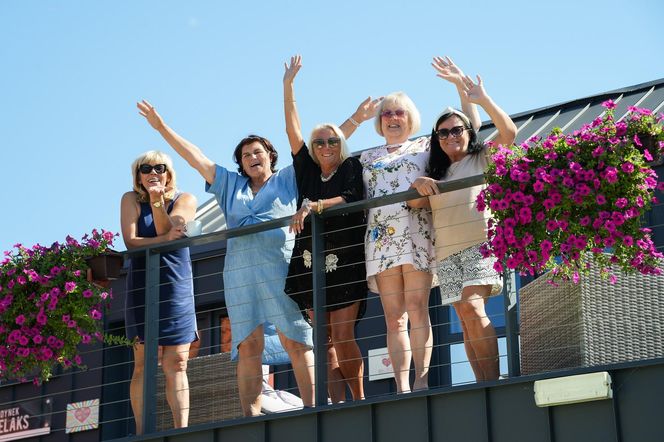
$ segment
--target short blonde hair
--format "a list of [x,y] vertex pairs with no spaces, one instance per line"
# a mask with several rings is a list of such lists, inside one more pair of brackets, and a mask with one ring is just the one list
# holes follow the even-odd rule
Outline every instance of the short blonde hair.
[[412,135],[419,131],[421,124],[421,119],[420,114],[412,100],[403,92],[393,92],[385,97],[380,104],[377,111],[374,121],[376,131],[380,136],[384,136],[382,129],[382,119],[381,115],[386,104],[389,103],[393,103],[399,105],[407,112],[407,116],[411,129],[410,135]]
[[341,140],[340,161],[341,164],[346,158],[350,157],[350,153],[347,145],[345,137],[343,133],[339,127],[334,124],[330,123],[323,123],[318,125],[317,125],[312,129],[308,145],[307,145],[310,156],[315,163],[320,164],[313,150],[314,133],[322,129],[329,129]]
[[172,160],[170,156],[160,151],[152,150],[142,154],[134,160],[131,166],[133,181],[133,190],[138,194],[137,198],[139,202],[149,202],[149,197],[148,193],[141,183],[139,169],[142,164],[166,164],[167,168],[166,172],[168,175],[166,185],[172,187],[172,189],[164,195],[166,201],[173,200],[176,193],[176,173],[174,169]]

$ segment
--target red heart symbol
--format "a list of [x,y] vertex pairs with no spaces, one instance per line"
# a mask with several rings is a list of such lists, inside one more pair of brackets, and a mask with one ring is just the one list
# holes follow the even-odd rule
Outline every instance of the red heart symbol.
[[82,423],[88,418],[91,413],[90,407],[85,407],[83,408],[79,408],[74,411],[74,415],[77,420]]
[[391,362],[389,358],[384,358],[383,357],[382,362],[385,367],[389,367],[391,364]]

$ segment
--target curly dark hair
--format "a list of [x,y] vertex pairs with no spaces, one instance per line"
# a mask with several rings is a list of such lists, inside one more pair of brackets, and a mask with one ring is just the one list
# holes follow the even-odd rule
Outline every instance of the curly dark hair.
[[[428,176],[436,180],[440,180],[445,177],[451,164],[451,160],[441,147],[436,131],[440,124],[453,116],[459,116],[454,112],[445,112],[439,117],[434,126],[431,133],[430,146],[430,158],[427,168]],[[459,118],[470,135],[469,145],[467,151],[468,155],[475,155],[481,152],[483,148],[483,144],[474,128],[466,122],[464,118]]]
[[278,153],[277,151],[269,140],[261,136],[250,134],[239,142],[234,151],[234,160],[238,167],[238,172],[243,176],[247,176],[242,166],[242,148],[247,145],[255,142],[259,142],[263,146],[270,156],[271,168],[271,172],[276,172],[276,165],[278,158]]

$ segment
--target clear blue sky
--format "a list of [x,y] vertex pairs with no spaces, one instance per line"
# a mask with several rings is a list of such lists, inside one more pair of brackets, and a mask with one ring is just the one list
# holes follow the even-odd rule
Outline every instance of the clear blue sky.
[[[119,197],[131,187],[130,162],[144,150],[159,149],[171,153],[169,148],[136,112],[135,102],[144,97],[152,102],[172,127],[204,149],[211,159],[232,168],[231,153],[238,140],[249,133],[265,135],[279,148],[283,168],[290,160],[283,120],[281,79],[284,61],[293,53],[303,54],[303,66],[295,87],[305,133],[318,121],[342,122],[363,98],[403,90],[415,100],[426,128],[441,108],[458,103],[454,89],[436,77],[429,63],[433,55],[449,55],[469,74],[481,73],[488,93],[510,114],[664,77],[661,32],[664,15],[662,0],[537,2],[533,1],[341,1],[320,3],[313,1],[117,1],[113,2],[8,0],[0,1],[0,127],[1,145],[0,176],[5,204],[0,219],[0,250],[6,250],[16,243],[47,245],[70,234],[78,237],[95,227],[119,231]],[[174,158],[181,189],[195,194],[201,203],[207,200],[202,179],[179,158]],[[353,151],[381,143],[370,124],[365,124],[349,142]]]

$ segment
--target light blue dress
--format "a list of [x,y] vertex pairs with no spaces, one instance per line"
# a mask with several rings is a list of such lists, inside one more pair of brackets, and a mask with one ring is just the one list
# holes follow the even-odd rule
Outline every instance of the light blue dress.
[[[232,357],[237,358],[237,346],[261,324],[271,323],[290,339],[312,347],[312,329],[304,319],[296,303],[283,292],[295,236],[288,232],[288,228],[284,227],[228,239],[223,276],[225,301],[232,328]],[[251,190],[248,178],[216,164],[215,180],[211,185],[206,182],[206,192],[214,194],[226,220],[229,229],[258,223],[293,215],[296,209],[297,190],[293,166],[289,166],[274,173],[255,196]],[[268,353],[272,351],[284,351],[271,348],[271,340],[266,340],[264,363],[284,355]]]

